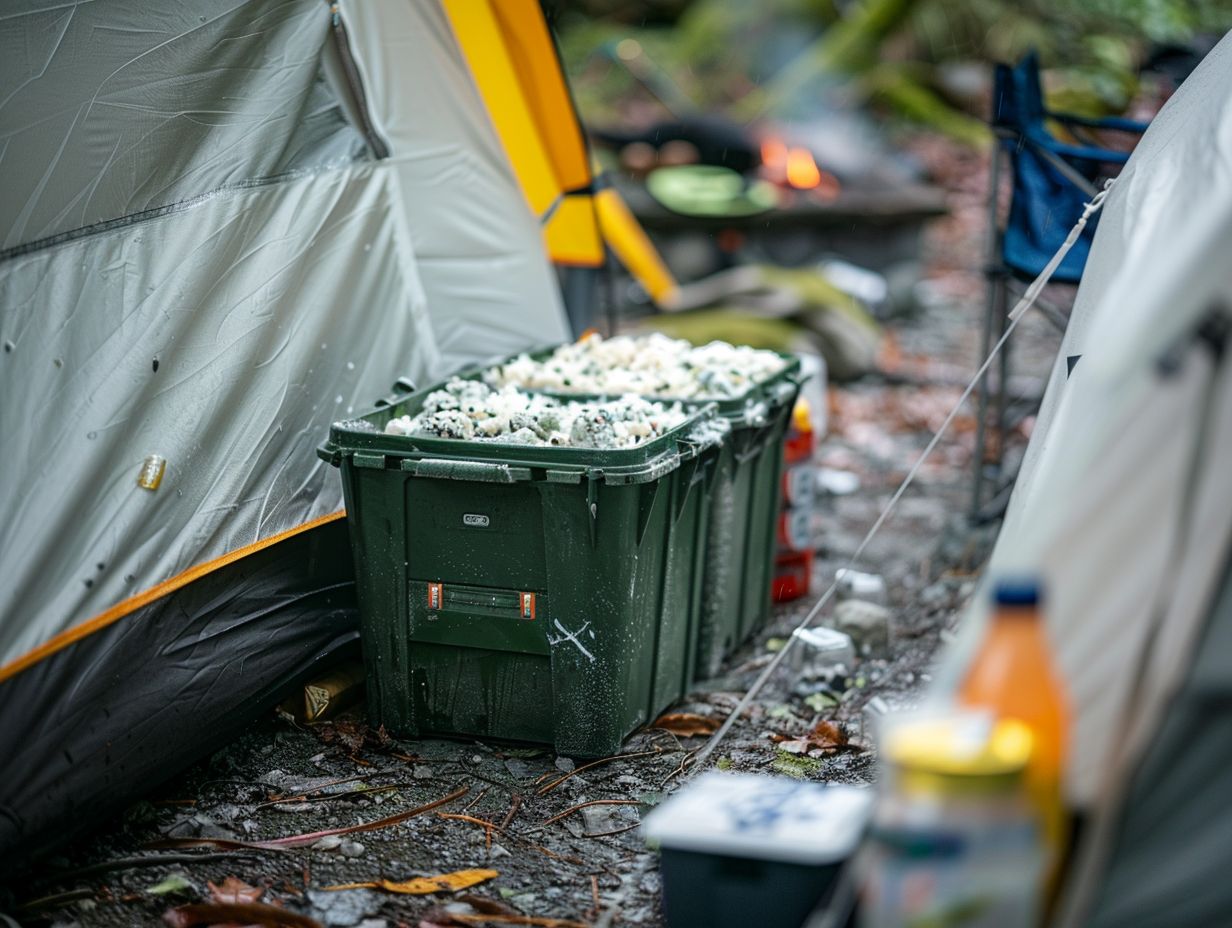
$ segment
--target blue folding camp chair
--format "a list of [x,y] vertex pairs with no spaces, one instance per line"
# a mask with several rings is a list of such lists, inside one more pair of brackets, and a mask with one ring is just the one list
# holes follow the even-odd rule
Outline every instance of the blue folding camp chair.
[[[1046,266],[1105,179],[1116,174],[1130,153],[1099,147],[1090,137],[1091,130],[1111,130],[1140,134],[1147,124],[1120,118],[1091,119],[1047,110],[1042,96],[1037,54],[1031,52],[1016,66],[997,65],[994,70],[992,128],[998,141],[990,164],[988,297],[982,335],[982,358],[991,350],[995,332],[1004,333],[1010,289],[1024,289]],[[1008,341],[1001,351],[994,397],[990,394],[988,373],[979,384],[972,517],[981,519],[985,480],[1001,481],[1011,348]],[[1080,281],[1096,226],[1096,215],[1058,267],[1051,281],[1076,285]],[[1000,221],[996,200],[1004,161],[1012,175],[1011,204],[1003,226]],[[1063,331],[1068,316],[1043,299],[1035,304]],[[995,447],[989,461],[988,445],[989,406],[994,406]],[[1059,125],[1074,141],[1063,141],[1050,131],[1049,124]],[[992,495],[997,504],[1008,498],[1008,486]]]

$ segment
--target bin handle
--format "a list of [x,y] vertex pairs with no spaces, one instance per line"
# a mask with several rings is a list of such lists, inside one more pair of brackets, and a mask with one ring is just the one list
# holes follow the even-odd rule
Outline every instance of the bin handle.
[[425,458],[416,460],[408,459],[403,460],[401,468],[419,477],[461,480],[465,481],[510,484],[531,479],[531,469],[489,462]]
[[378,408],[382,408],[394,405],[406,396],[414,393],[416,388],[414,383],[409,377],[399,377],[392,386],[390,396],[376,400],[374,405]]
[[773,385],[772,392],[772,398],[775,404],[786,402],[796,394],[803,382],[803,379],[787,378]]
[[338,448],[329,441],[317,447],[316,452],[318,457],[323,461],[332,466],[336,467],[340,466],[342,456]]

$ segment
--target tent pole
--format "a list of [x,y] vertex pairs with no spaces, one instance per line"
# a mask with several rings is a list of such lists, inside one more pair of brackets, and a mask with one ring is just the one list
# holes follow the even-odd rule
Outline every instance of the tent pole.
[[595,303],[598,293],[598,269],[589,267],[567,266],[562,270],[562,296],[573,337],[577,338],[584,332],[593,327],[595,316]]
[[[1001,235],[998,220],[998,200],[1001,154],[999,145],[994,145],[991,155],[987,218],[988,228],[988,247],[986,271],[988,289],[982,328],[979,357],[987,357],[991,348],[994,319],[998,306],[1004,304],[1004,272],[1001,267]],[[977,520],[982,500],[983,469],[986,440],[986,423],[989,399],[987,372],[980,376],[977,397],[976,432],[973,454],[973,480],[970,519]]]

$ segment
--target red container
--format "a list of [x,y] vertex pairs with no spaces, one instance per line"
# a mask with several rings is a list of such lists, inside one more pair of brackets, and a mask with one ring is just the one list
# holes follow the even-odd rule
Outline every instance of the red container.
[[812,462],[796,464],[785,469],[782,478],[782,497],[785,505],[791,507],[811,507],[815,499],[816,477],[816,469]]
[[809,594],[814,553],[811,551],[779,554],[776,558],[774,579],[772,585],[772,594],[775,602],[786,602],[800,598]]
[[777,538],[779,551],[795,553],[813,550],[811,508],[788,508],[780,512],[778,521]]

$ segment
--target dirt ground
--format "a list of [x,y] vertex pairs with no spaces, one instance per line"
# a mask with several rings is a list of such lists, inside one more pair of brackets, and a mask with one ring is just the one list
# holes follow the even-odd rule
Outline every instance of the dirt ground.
[[[640,818],[694,772],[688,761],[706,738],[653,729],[634,734],[619,757],[589,764],[541,751],[444,740],[394,741],[367,730],[358,710],[333,722],[310,728],[274,714],[228,747],[159,788],[116,820],[53,858],[38,875],[11,889],[20,904],[20,924],[107,926],[161,924],[168,909],[224,896],[275,904],[328,926],[539,925],[659,925],[660,874],[637,829]],[[958,620],[996,527],[967,524],[974,417],[963,414],[859,565],[886,578],[891,619],[888,645],[876,644],[844,677],[816,679],[805,687],[785,672],[761,693],[708,762],[721,768],[783,774],[826,782],[872,783],[876,767],[868,723],[878,707],[916,702],[926,687],[939,646]],[[859,478],[854,492],[819,497],[816,516],[821,541],[812,585],[815,598],[845,563],[976,367],[982,302],[983,162],[922,140],[915,153],[938,171],[950,192],[952,215],[935,223],[926,242],[928,271],[917,313],[888,322],[883,366],[894,374],[831,390],[830,431],[818,450],[821,465]],[[673,710],[723,720],[814,600],[778,606],[773,622],[730,659],[719,678],[705,683]],[[1060,336],[1039,317],[1027,318],[1015,351],[1016,372],[1027,393],[1040,390]],[[454,894],[406,895],[375,888],[330,889],[345,884],[397,881],[469,869],[495,870],[498,875]],[[393,825],[260,847],[255,844],[369,823],[418,809],[423,811]],[[840,744],[793,753],[820,721],[834,722]],[[245,924],[257,919],[239,908],[212,921]],[[1014,441],[1020,448],[1031,421],[1025,420]]]

